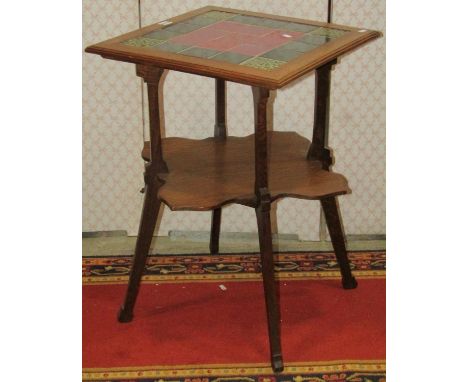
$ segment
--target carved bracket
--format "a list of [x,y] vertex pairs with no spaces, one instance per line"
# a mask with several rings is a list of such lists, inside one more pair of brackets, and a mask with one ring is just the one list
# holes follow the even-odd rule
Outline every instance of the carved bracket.
[[267,131],[267,109],[270,96],[270,90],[265,88],[252,87],[254,102],[255,130],[255,192],[258,198],[259,196],[259,190],[263,188],[268,189],[268,154]]
[[331,151],[326,147],[327,145],[329,122],[330,91],[331,79],[331,70],[338,60],[334,60],[316,69],[315,84],[316,82],[315,96],[314,123],[312,142],[307,153],[307,159],[312,160],[318,160],[322,162],[322,168],[328,170],[333,161]]
[[161,127],[163,122],[162,119],[162,109],[163,105],[162,96],[162,87],[163,83],[162,79],[165,73],[164,69],[155,66],[136,64],[136,70],[137,76],[142,77],[147,85],[148,95],[149,114],[150,126],[150,163],[146,164],[145,177],[145,183],[148,184],[148,177],[154,178],[157,173],[167,173],[168,171],[167,165],[163,159],[162,150],[162,146]]

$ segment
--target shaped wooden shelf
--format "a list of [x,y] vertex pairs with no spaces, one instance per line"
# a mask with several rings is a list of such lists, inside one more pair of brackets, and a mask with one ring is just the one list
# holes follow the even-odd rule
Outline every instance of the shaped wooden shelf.
[[[165,174],[158,174],[159,178],[165,182],[159,190],[158,197],[173,210],[191,210],[198,211],[211,210],[229,203],[237,203],[251,206],[255,205],[254,182],[254,134],[244,137],[229,137],[224,141],[208,138],[201,140],[171,137],[163,139],[163,157],[167,164],[169,172]],[[347,181],[342,175],[323,170],[320,162],[305,159],[311,141],[294,132],[275,132],[268,132],[269,172],[269,189],[272,200],[284,197],[292,197],[306,199],[315,199],[349,193]],[[142,157],[149,161],[149,142],[145,142]]]

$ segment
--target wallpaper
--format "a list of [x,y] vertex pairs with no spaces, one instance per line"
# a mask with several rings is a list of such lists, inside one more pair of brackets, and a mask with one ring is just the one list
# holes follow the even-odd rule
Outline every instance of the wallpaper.
[[[133,234],[137,233],[142,197],[138,191],[143,186],[142,176],[143,168],[139,153],[142,143],[141,83],[136,79],[134,65],[107,60],[95,55],[83,53],[83,215],[83,231],[96,231],[125,229]],[[83,49],[89,45],[138,28],[138,2],[134,0],[84,0],[83,5]]]
[[[139,155],[143,139],[148,137],[148,125],[146,93],[131,64],[114,62],[85,54],[83,74],[83,180],[83,231],[126,229],[131,236],[137,233],[142,197],[138,192],[142,185],[142,162]],[[332,110],[330,140],[336,159],[335,171],[342,173],[348,178],[354,193],[340,198],[342,213],[347,234],[385,232],[385,43],[382,39],[342,59],[333,74]],[[214,79],[169,71],[164,87],[165,135],[204,138],[213,134],[214,116]],[[145,26],[205,5],[215,5],[318,20],[326,20],[327,1],[241,1],[182,1],[140,0],[141,25]],[[138,1],[84,0],[83,5],[84,19],[83,23],[84,45],[96,42],[138,28]],[[275,130],[297,131],[310,139],[312,135],[314,92],[314,74],[275,92],[273,124]],[[318,202],[285,198],[274,205],[275,216],[274,229],[281,233],[297,233],[301,239],[319,240],[320,208]],[[243,136],[253,133],[253,102],[250,86],[228,83],[227,104],[228,131],[230,135]],[[385,1],[335,1],[335,22],[383,30],[385,21]],[[169,230],[198,231],[210,230],[211,212],[173,212],[164,207],[159,229],[159,235],[166,235]],[[257,232],[254,209],[234,205],[223,208],[222,230],[232,232]]]

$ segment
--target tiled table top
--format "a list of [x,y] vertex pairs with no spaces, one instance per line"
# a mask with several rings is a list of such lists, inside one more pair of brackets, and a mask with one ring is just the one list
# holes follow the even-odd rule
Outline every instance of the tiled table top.
[[290,78],[300,76],[301,72],[312,69],[366,42],[379,36],[377,32],[304,20],[300,20],[215,7],[206,7],[87,48],[88,52],[97,53],[109,58],[131,62],[146,61],[171,69],[176,65],[180,70],[200,74],[221,77],[239,82],[249,83],[248,79],[258,82],[270,82],[270,87],[274,88],[282,82],[290,82]]
[[180,22],[172,23],[157,30],[122,42],[123,44],[185,55],[210,59],[248,66],[264,70],[274,70],[291,60],[349,32],[344,30],[284,21],[220,11],[209,11]]

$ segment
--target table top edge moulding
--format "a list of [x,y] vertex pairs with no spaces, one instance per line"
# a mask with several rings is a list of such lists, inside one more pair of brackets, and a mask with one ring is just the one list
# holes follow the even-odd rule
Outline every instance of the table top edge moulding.
[[[86,48],[86,52],[100,55],[105,58],[138,64],[151,65],[166,69],[222,79],[234,82],[271,89],[281,88],[300,77],[372,40],[383,35],[376,31],[301,19],[213,6],[207,6],[148,26],[90,46]],[[168,51],[158,50],[158,45],[151,47],[127,45],[123,42],[131,41],[153,33],[164,32],[180,24],[185,25],[184,21],[188,22],[197,17],[202,17],[208,12],[226,14],[233,13],[233,18],[240,17],[262,20],[268,22],[290,24],[297,28],[298,24],[306,28],[308,26],[320,29],[343,32],[343,34],[332,38],[321,36],[309,36],[316,32],[305,34],[299,32],[289,41],[280,44],[264,54],[274,54],[277,49],[279,54],[291,51],[284,51],[285,45],[295,42],[301,44],[308,38],[326,38],[327,42],[317,46],[311,45],[310,50],[304,52],[286,62],[269,59],[265,59],[270,62],[279,62],[281,66],[266,70],[241,64],[218,60],[214,57],[210,58],[199,57]],[[265,60],[260,54],[251,58],[247,57],[246,61],[251,61]],[[231,27],[234,22],[220,19],[217,24],[223,23]],[[215,31],[216,26],[208,25],[192,32],[192,34],[208,27]],[[260,26],[247,24],[246,28],[261,30]],[[175,39],[190,35],[190,33],[175,35]],[[160,40],[159,44],[163,45],[171,42]],[[229,51],[220,51],[220,55],[232,53]],[[271,34],[278,33],[281,29],[275,28]],[[282,36],[290,36],[284,32]]]

